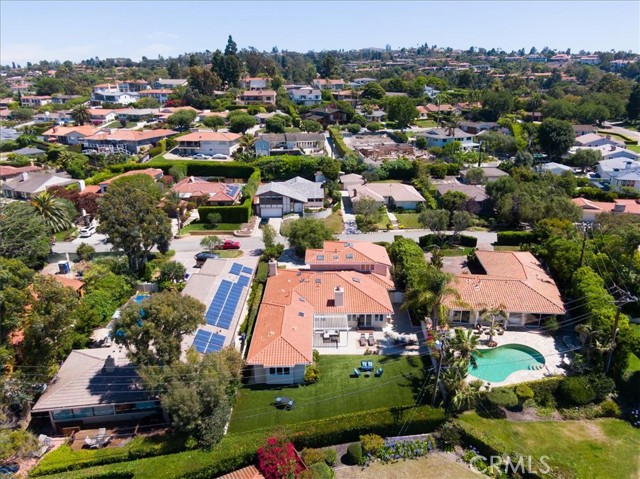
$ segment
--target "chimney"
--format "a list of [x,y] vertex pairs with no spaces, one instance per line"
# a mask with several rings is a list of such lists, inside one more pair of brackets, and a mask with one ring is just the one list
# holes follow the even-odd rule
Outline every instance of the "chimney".
[[271,277],[277,275],[278,267],[278,262],[273,258],[271,258],[268,263],[269,267],[269,271],[268,276]]
[[29,177],[29,176],[28,172],[22,172],[21,175],[21,181],[27,181]]
[[627,169],[631,168],[632,162],[630,161],[626,161],[625,164],[625,169]]
[[104,369],[106,373],[113,373],[116,367],[114,358],[110,355],[108,355],[105,361],[104,365]]
[[334,288],[334,304],[336,307],[340,307],[344,306],[344,292],[343,288],[339,285]]

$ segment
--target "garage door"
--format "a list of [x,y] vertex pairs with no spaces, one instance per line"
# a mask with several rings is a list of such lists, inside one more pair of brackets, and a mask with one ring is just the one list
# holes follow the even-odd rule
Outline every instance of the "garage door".
[[282,206],[269,207],[261,206],[260,209],[260,213],[262,218],[281,217],[283,216],[283,210]]

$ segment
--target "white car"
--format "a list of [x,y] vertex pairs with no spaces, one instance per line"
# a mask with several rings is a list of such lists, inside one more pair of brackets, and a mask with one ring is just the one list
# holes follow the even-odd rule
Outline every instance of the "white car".
[[192,156],[193,159],[210,159],[211,157],[207,155],[203,154],[197,154]]
[[90,226],[84,227],[80,229],[80,234],[78,235],[82,238],[86,238],[90,237],[94,234],[96,233],[96,228],[95,224]]

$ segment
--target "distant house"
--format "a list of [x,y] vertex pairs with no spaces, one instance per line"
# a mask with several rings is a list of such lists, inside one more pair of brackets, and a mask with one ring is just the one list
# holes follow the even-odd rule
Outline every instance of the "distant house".
[[265,77],[245,77],[240,80],[240,86],[247,90],[266,90],[270,84],[271,78]]
[[66,172],[58,173],[48,173],[40,171],[35,171],[31,172],[25,171],[19,175],[2,182],[2,193],[5,198],[22,199],[26,200],[54,186],[68,186],[74,184],[78,184],[82,190],[84,187],[84,181],[73,179]]
[[220,155],[231,156],[239,146],[240,134],[205,131],[198,131],[176,138],[178,145],[175,153],[191,155],[199,154],[212,155]]
[[162,88],[160,89],[154,89],[140,90],[139,94],[141,98],[152,98],[158,101],[162,105],[166,103],[169,99],[169,96],[174,92],[169,88]]
[[355,78],[352,83],[354,86],[359,87],[364,86],[370,83],[375,82],[378,80],[374,78],[362,77],[364,78]]
[[109,123],[115,120],[117,115],[117,110],[106,109],[98,108],[92,108],[87,110],[90,116],[90,123],[94,125],[101,125]]
[[20,103],[22,107],[38,108],[41,106],[46,105],[52,103],[52,96],[25,96],[21,96]]
[[313,109],[302,115],[302,119],[307,120],[313,120],[322,124],[325,128],[331,125],[345,123],[347,120],[347,113],[339,109],[331,107],[322,107]]
[[68,102],[82,97],[79,95],[65,95],[57,94],[52,96],[51,102],[54,104],[64,104],[68,103]]
[[302,105],[307,106],[320,104],[322,101],[322,97],[321,90],[308,87],[304,87],[302,88],[289,91],[289,96],[293,102],[298,105]]
[[47,112],[35,114],[32,119],[35,124],[51,123],[55,123],[59,125],[68,125],[74,122],[74,121],[69,111],[60,111],[56,112]]
[[594,65],[600,63],[600,59],[598,55],[584,55],[586,56],[581,56],[578,60],[579,63],[586,64]]
[[42,167],[38,166],[32,166],[16,167],[10,166],[0,165],[0,181],[5,181],[21,175],[23,173],[28,173],[26,174],[37,172],[42,170]]
[[561,164],[554,162],[550,162],[542,164],[538,167],[541,173],[548,172],[557,175],[561,175],[566,172],[574,173],[573,168],[566,165]]
[[345,84],[344,80],[340,79],[317,79],[313,80],[311,84],[314,88],[322,90],[332,90],[337,91],[345,89]]
[[146,417],[157,415],[162,417],[162,410],[158,399],[150,396],[144,387],[135,367],[129,362],[123,349],[118,347],[73,350],[61,366],[53,380],[34,405],[31,411],[33,418],[48,417],[53,428],[61,433],[64,427],[84,426],[93,427],[102,426],[109,422],[140,420]]
[[426,131],[423,135],[426,138],[428,147],[443,147],[448,144],[456,141],[460,143],[463,150],[470,150],[475,149],[480,145],[474,142],[475,138],[475,134],[468,133],[458,128],[451,130],[444,128],[433,128]]
[[627,187],[628,188],[633,188],[640,191],[640,169],[636,169],[629,171],[623,171],[615,172],[611,174],[610,183],[611,189],[616,190]]
[[596,126],[590,125],[572,125],[573,128],[575,133],[576,137],[579,137],[590,134],[596,134],[598,130]]
[[324,190],[321,183],[315,183],[300,177],[296,177],[284,182],[273,182],[260,185],[255,195],[254,202],[258,216],[263,217],[281,217],[290,213],[303,213],[305,208],[322,208],[324,200]]
[[11,153],[18,155],[37,157],[43,155],[45,155],[47,152],[38,148],[29,147],[25,147],[17,150],[12,151]]
[[570,157],[580,150],[590,150],[599,152],[603,160],[629,160],[640,161],[640,153],[637,153],[629,149],[610,145],[601,145],[603,146],[592,147],[572,146],[564,157]]
[[81,126],[71,126],[67,127],[63,126],[56,126],[46,131],[42,135],[44,140],[50,143],[55,142],[62,144],[72,145],[81,143],[83,139],[98,132],[99,130],[93,126],[89,125],[85,125]]
[[417,106],[416,109],[418,113],[417,118],[420,119],[428,119],[428,116],[430,112],[425,106]]
[[117,90],[109,90],[93,91],[91,98],[93,104],[106,103],[110,103],[126,105],[137,102],[140,98],[139,94],[134,92],[122,92],[116,89]]
[[177,193],[181,199],[193,201],[199,204],[204,203],[215,206],[229,206],[237,203],[241,196],[242,184],[234,183],[212,182],[204,178],[189,176],[181,180],[171,187],[171,191]]
[[640,162],[625,157],[623,158],[617,158],[600,161],[596,168],[596,172],[603,181],[611,181],[613,177],[618,177],[630,172],[640,170]]
[[265,104],[276,105],[276,92],[272,90],[246,90],[239,96],[239,100],[244,104],[250,105],[254,104],[258,105]]
[[369,183],[352,187],[349,191],[349,196],[354,204],[364,198],[372,199],[381,205],[408,210],[415,210],[419,204],[423,203],[426,199],[412,186],[399,183]]
[[[494,181],[501,177],[508,176],[508,173],[504,172],[504,171],[494,167],[481,167],[484,174],[485,182]],[[470,169],[465,169],[460,171],[460,176],[463,182],[464,182],[467,173]]]
[[487,213],[491,211],[491,201],[486,192],[484,185],[472,185],[455,182],[453,183],[444,183],[436,184],[435,187],[439,196],[441,196],[450,191],[460,192],[464,194],[470,199],[467,201],[472,203],[465,206],[471,212]]
[[62,275],[56,274],[52,275],[53,279],[59,283],[63,286],[68,287],[74,290],[78,295],[80,297],[84,296],[85,291],[84,288],[84,282],[78,279],[66,277]]
[[616,146],[614,147],[624,148],[625,146],[624,142],[620,140],[615,139],[610,136],[603,136],[593,133],[586,134],[576,137],[575,142],[575,146],[584,147]]
[[114,112],[117,113],[117,119],[121,121],[134,122],[148,122],[156,120],[159,115],[159,109],[147,108],[122,108]]
[[602,213],[621,214],[625,213],[635,215],[640,215],[640,205],[639,200],[627,199],[628,200],[618,199],[614,200],[614,202],[602,202],[589,200],[585,198],[573,198],[572,201],[575,205],[581,208],[583,216],[583,221],[588,222],[592,222],[596,220],[596,216]]
[[92,193],[99,195],[105,194],[110,184],[119,179],[126,177],[137,175],[145,175],[157,182],[163,177],[163,170],[156,168],[145,168],[147,169],[131,170],[101,182],[97,185],[89,185],[81,192],[85,194]]
[[256,156],[265,156],[281,154],[311,154],[320,152],[324,152],[325,136],[321,133],[286,133],[282,134],[263,134],[259,136],[254,145]]
[[458,127],[463,131],[475,135],[484,131],[496,130],[500,129],[500,125],[495,122],[480,122],[466,121],[462,121],[458,123]]
[[160,78],[153,83],[153,89],[170,89],[172,90],[178,87],[184,86],[188,86],[188,79],[164,79]]
[[426,86],[426,84],[423,88],[423,93],[433,99],[440,93],[440,91],[433,88],[434,87]]
[[116,153],[137,154],[144,146],[155,146],[160,140],[176,135],[175,131],[164,129],[138,131],[136,130],[113,129],[98,132],[82,139],[83,148],[100,152],[109,153]]
[[307,249],[305,255],[305,262],[312,271],[346,271],[351,270],[366,273],[372,272],[384,277],[390,277],[391,263],[385,247],[368,242],[363,242],[325,241],[321,249]]
[[559,291],[555,283],[532,254],[528,252],[501,252],[476,250],[477,261],[482,273],[478,274],[461,274],[454,277],[449,286],[458,292],[459,298],[449,297],[443,302],[448,309],[449,322],[453,324],[476,324],[480,319],[479,314],[482,309],[503,308],[507,317],[505,326],[539,327],[545,319],[551,316],[564,315],[566,311]]

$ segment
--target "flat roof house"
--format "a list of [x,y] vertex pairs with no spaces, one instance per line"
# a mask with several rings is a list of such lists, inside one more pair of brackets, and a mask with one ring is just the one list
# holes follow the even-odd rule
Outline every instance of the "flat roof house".
[[479,320],[479,312],[485,308],[503,308],[507,315],[506,326],[538,327],[547,316],[564,315],[566,311],[559,291],[553,279],[548,275],[534,256],[528,252],[514,252],[476,251],[476,257],[483,274],[463,274],[455,276],[450,284],[460,295],[459,300],[450,297],[445,300],[445,304],[449,309],[449,321],[454,324],[468,324],[475,325]]
[[240,86],[245,89],[250,90],[263,90],[268,88],[271,78],[265,77],[245,77],[240,80]]
[[173,90],[166,88],[162,88],[158,89],[154,89],[140,90],[139,94],[141,98],[152,98],[156,100],[161,104],[165,103],[169,100],[169,96],[173,93]]
[[370,198],[382,205],[409,210],[415,210],[419,204],[424,202],[425,198],[412,186],[399,183],[368,183],[363,185],[355,185],[349,191],[350,198],[354,203],[363,198]]
[[307,106],[320,104],[322,101],[322,97],[321,90],[308,87],[303,87],[303,88],[291,90],[289,91],[289,95],[292,101],[298,105],[303,105]]
[[296,177],[284,182],[273,182],[260,185],[255,195],[254,200],[257,215],[264,218],[273,217],[281,217],[290,213],[303,213],[305,208],[322,208],[324,200],[324,190],[322,184],[310,181],[300,177]]
[[178,145],[175,152],[178,154],[184,154],[192,156],[196,154],[214,155],[218,154],[227,156],[231,156],[239,146],[240,134],[205,131],[198,131],[176,138]]
[[174,89],[181,86],[188,86],[188,79],[164,79],[160,78],[153,83],[153,89]]
[[160,403],[158,399],[151,398],[143,386],[136,369],[128,360],[122,348],[117,345],[107,348],[73,350],[61,366],[59,371],[35,404],[31,411],[33,416],[48,416],[53,428],[59,431],[66,427],[93,425],[102,425],[107,422],[122,421],[129,421],[162,414]]
[[321,133],[285,133],[281,134],[264,134],[259,136],[254,145],[256,156],[267,156],[275,154],[312,154],[320,152],[324,152],[325,136]]

